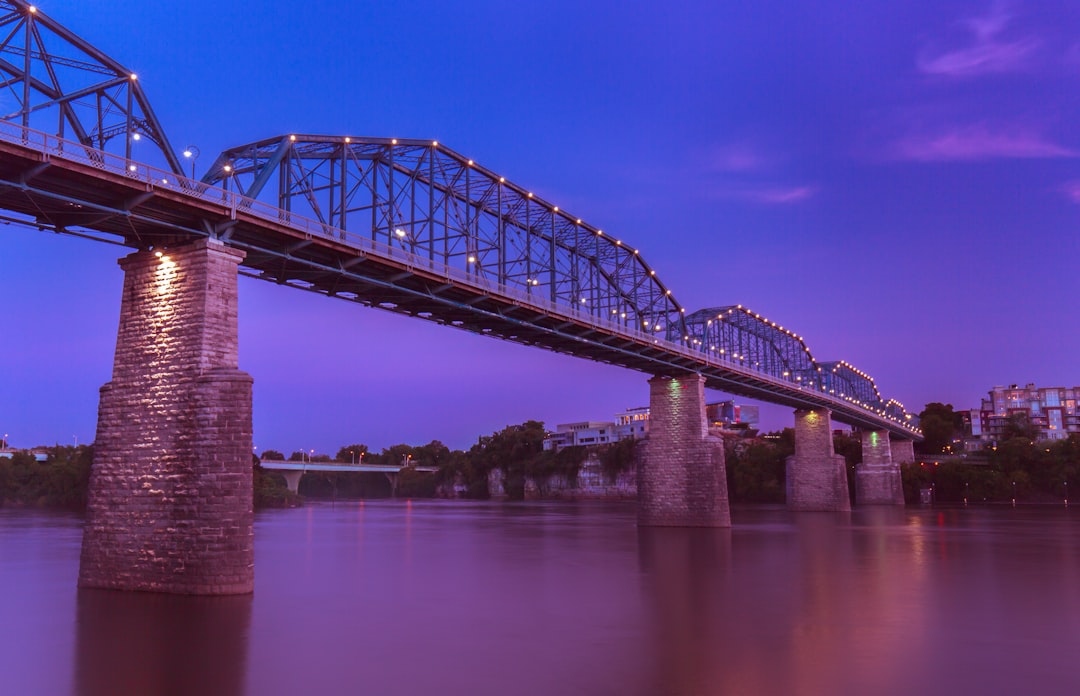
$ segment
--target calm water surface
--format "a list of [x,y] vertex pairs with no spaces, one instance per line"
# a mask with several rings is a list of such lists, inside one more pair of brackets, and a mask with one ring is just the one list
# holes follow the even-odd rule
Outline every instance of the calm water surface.
[[256,524],[257,589],[253,597],[207,599],[75,590],[82,520],[61,513],[0,509],[0,694],[446,694],[491,695],[890,694],[1077,694],[1080,685],[1080,513],[1048,508],[866,510],[850,514],[790,513],[780,508],[736,509],[733,530],[636,529],[633,505],[555,503],[367,502],[259,513]]

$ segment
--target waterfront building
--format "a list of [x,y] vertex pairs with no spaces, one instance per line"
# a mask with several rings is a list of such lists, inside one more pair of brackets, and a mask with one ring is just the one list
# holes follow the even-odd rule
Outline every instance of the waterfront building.
[[[594,446],[629,439],[641,439],[647,436],[649,431],[649,406],[630,408],[616,415],[614,422],[578,422],[557,425],[555,431],[546,436],[543,444],[544,450],[557,450],[572,446]],[[710,425],[726,429],[749,429],[758,423],[759,411],[757,406],[741,405],[732,400],[706,404],[706,416]]]
[[546,436],[543,445],[544,450],[557,450],[565,447],[576,446],[584,446],[604,444],[617,441],[615,422],[596,422],[586,421],[558,425],[555,432]]
[[620,414],[616,414],[616,440],[631,439],[642,439],[648,434],[649,420],[649,406],[628,409]]
[[964,418],[966,431],[965,449],[974,450],[999,441],[1003,436],[1011,417],[1022,413],[1038,430],[1040,440],[1052,440],[1065,439],[1072,433],[1080,433],[1080,414],[1077,410],[1077,402],[1080,397],[1080,387],[1037,387],[1032,382],[1022,387],[1015,384],[1007,386],[995,386],[988,393],[988,398],[982,399],[980,407],[964,412]]
[[706,417],[711,425],[726,429],[744,430],[756,426],[759,421],[759,407],[755,405],[741,405],[732,400],[706,404]]

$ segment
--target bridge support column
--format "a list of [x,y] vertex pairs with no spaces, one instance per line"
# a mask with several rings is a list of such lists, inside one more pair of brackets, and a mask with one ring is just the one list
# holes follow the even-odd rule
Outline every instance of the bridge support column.
[[856,469],[855,502],[860,505],[904,505],[904,500],[899,467],[893,460],[889,432],[882,430],[871,430],[861,432],[862,448],[862,462]]
[[298,488],[300,480],[305,472],[301,471],[291,471],[287,470],[281,472],[285,480],[288,490],[294,494],[298,494]]
[[795,453],[787,459],[786,470],[787,505],[790,509],[808,511],[847,511],[851,510],[845,458],[835,453],[832,435],[831,411],[827,409],[805,410],[795,410]]
[[704,378],[696,373],[676,378],[656,377],[650,380],[650,425],[638,466],[638,524],[644,526],[726,527],[731,525],[727,491],[723,439],[709,435],[705,411]]
[[893,463],[898,466],[905,464],[911,464],[915,461],[913,445],[915,441],[908,439],[899,439],[890,437],[891,458]]
[[202,240],[161,255],[141,250],[120,260],[125,276],[112,380],[101,388],[97,432],[79,574],[79,586],[186,594],[242,594],[253,590],[253,550],[251,377],[237,368],[237,268],[244,254],[211,240]]

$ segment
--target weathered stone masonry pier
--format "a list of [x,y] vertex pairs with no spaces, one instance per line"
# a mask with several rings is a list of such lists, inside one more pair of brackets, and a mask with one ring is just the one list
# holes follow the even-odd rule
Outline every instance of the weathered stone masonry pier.
[[79,586],[192,594],[235,594],[253,591],[253,557],[251,377],[237,368],[237,268],[244,254],[214,241],[200,240],[180,248],[157,252],[139,251],[119,261],[125,276],[112,380],[101,388],[95,454],[80,565]]

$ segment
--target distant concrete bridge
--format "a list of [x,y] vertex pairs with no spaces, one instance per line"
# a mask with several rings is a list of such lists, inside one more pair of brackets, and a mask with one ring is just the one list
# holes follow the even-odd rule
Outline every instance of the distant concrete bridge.
[[79,583],[85,586],[212,594],[250,592],[253,586],[251,487],[251,377],[237,367],[237,273],[483,334],[643,371],[650,379],[651,429],[638,479],[641,525],[730,525],[721,442],[707,435],[704,387],[795,408],[796,453],[788,463],[788,504],[797,509],[848,509],[845,467],[832,448],[831,419],[862,429],[864,454],[856,485],[859,502],[901,504],[898,461],[909,461],[918,427],[898,402],[883,397],[870,377],[846,362],[816,360],[800,335],[737,304],[687,312],[636,248],[434,141],[292,134],[232,148],[220,154],[200,182],[186,175],[135,74],[22,0],[0,0],[0,73],[16,106],[0,122],[0,208],[6,221],[113,243],[136,250],[121,260],[124,286],[112,380],[102,388]]
[[341,473],[345,472],[374,473],[383,473],[390,483],[392,495],[396,496],[398,476],[402,471],[407,470],[425,473],[433,473],[437,471],[437,467],[419,466],[409,464],[397,466],[391,465],[359,464],[349,464],[334,462],[303,462],[272,460],[261,460],[260,465],[264,469],[281,472],[290,491],[294,493],[298,493],[299,482],[304,474],[310,472],[318,472]]

